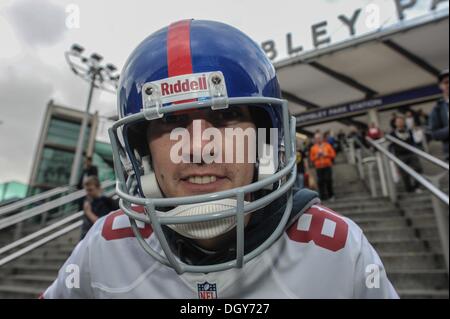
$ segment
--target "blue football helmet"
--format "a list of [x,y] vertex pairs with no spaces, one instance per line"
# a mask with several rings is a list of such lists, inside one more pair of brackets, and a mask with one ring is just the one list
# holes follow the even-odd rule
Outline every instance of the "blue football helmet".
[[[283,100],[274,67],[258,45],[238,29],[219,22],[196,20],[184,20],[172,24],[147,37],[131,54],[123,68],[118,89],[118,109],[119,119],[109,130],[113,153],[120,207],[129,218],[135,235],[144,250],[160,262],[175,269],[176,273],[191,272],[205,273],[241,267],[275,242],[286,228],[292,208],[292,188],[296,175],[295,138],[295,119],[289,115],[287,100]],[[199,195],[171,198],[164,195],[153,170],[144,128],[168,116],[191,110],[217,112],[240,106],[245,106],[254,109],[264,116],[255,117],[256,126],[276,129],[278,137],[266,143],[255,164],[255,178],[251,184],[233,189]],[[231,218],[235,232],[235,258],[218,263],[197,265],[184,262],[172,249],[168,233],[172,229],[189,238],[188,230],[196,225],[218,224]],[[285,207],[282,216],[270,236],[250,251],[245,250],[244,225],[245,214],[261,214],[263,208],[281,198]],[[206,205],[213,207],[210,214],[170,214],[167,210]],[[138,225],[143,223],[150,224],[159,243],[156,247],[142,236]],[[144,213],[137,213],[135,206],[144,206]],[[248,194],[252,194],[252,200],[247,202]],[[234,199],[234,204],[228,204],[230,199]]]

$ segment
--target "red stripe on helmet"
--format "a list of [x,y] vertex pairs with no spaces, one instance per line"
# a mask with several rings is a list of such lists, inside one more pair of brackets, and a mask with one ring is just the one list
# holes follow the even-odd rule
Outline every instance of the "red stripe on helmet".
[[190,26],[191,20],[184,20],[171,24],[169,27],[167,39],[168,76],[170,77],[193,73],[192,58],[190,44]]

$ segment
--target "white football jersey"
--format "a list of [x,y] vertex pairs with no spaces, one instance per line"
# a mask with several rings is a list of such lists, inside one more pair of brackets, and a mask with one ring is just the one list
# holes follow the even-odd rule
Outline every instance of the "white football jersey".
[[[147,254],[140,246],[133,234],[127,215],[120,211],[114,212],[97,221],[83,241],[78,244],[69,258],[60,270],[58,277],[42,296],[46,298],[187,298],[251,298],[255,299],[278,298],[399,298],[387,277],[384,267],[379,257],[357,225],[347,218],[343,217],[320,205],[313,205],[293,223],[273,245],[241,268],[205,274],[186,273],[179,275],[171,268],[160,263]],[[149,224],[141,228],[141,233],[151,246],[161,251],[157,238],[156,239]]]

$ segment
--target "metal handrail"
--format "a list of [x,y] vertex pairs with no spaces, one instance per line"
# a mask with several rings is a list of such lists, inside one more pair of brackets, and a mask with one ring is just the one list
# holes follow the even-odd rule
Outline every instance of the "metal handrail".
[[392,136],[386,134],[385,138],[390,141],[412,152],[426,160],[427,160],[436,165],[447,170],[448,172],[449,168],[449,164],[425,152],[400,140]]
[[[449,204],[449,196],[440,190],[425,178],[415,171],[394,155],[386,149],[379,145],[371,139],[367,138],[368,142],[373,146],[380,152],[396,164],[401,168],[408,174],[417,181],[421,184],[427,189],[435,196],[443,202],[448,206]],[[448,210],[447,213],[448,215]]]
[[[51,201],[16,214],[12,216],[0,220],[0,230],[6,228],[24,221],[28,219],[42,214],[47,212],[52,209],[62,206],[79,199],[85,196],[85,190],[82,189],[69,194]],[[105,188],[115,185],[115,181],[106,181],[102,183],[102,187]]]
[[[366,165],[368,166],[368,172],[369,182],[368,186],[370,189],[371,195],[373,198],[377,197],[377,185],[376,187],[374,168],[376,165],[378,172],[379,176],[381,185],[381,195],[384,197],[388,197],[387,184],[385,179],[383,165],[379,154],[362,143],[360,139],[355,136],[347,140],[350,146],[349,148],[345,148],[346,155],[349,163],[357,166],[358,171],[360,179],[366,182],[366,180],[363,166]],[[354,145],[356,144],[359,145],[361,152],[356,152]]]
[[369,184],[371,195],[374,199],[377,195],[377,191],[376,187],[375,178],[373,170],[375,164],[376,166],[377,162],[377,158],[374,156],[369,156],[362,159],[362,164],[364,164],[368,165]]
[[41,193],[28,197],[16,202],[6,206],[0,208],[0,216],[5,215],[12,212],[17,210],[23,207],[49,198],[63,193],[69,190],[71,186],[66,186],[62,187],[59,187],[49,190],[45,192]]
[[353,139],[360,147],[362,151],[366,153],[366,155],[372,155],[369,153],[371,153],[369,149],[363,144],[359,138],[353,138]]
[[445,261],[447,273],[449,273],[450,258],[449,249],[449,213],[448,209],[449,203],[449,199],[448,195],[439,189],[439,181],[446,173],[440,174],[442,175],[428,177],[430,181],[416,172],[397,157],[377,143],[383,143],[387,141],[385,138],[376,142],[367,137],[368,142],[379,151],[378,154],[384,155],[384,164],[387,170],[386,175],[389,181],[389,194],[391,201],[396,202],[397,198],[396,189],[392,179],[392,175],[388,173],[389,169],[389,159],[406,172],[409,175],[425,187],[433,195],[431,199],[432,200],[433,210],[435,216],[441,245]]
[[[0,267],[43,245],[73,230],[74,230],[82,225],[82,220],[73,223],[35,242],[1,259],[0,260]],[[73,221],[83,216],[85,212],[79,211],[69,216],[50,225],[12,243],[0,248],[0,255],[1,255],[9,251],[35,239],[63,225]],[[116,193],[115,188],[104,195],[108,197],[113,197]]]
[[23,244],[37,238],[42,235],[47,233],[61,226],[79,218],[83,216],[85,212],[81,211],[56,222],[29,235],[13,242],[5,246],[0,248],[0,255],[1,255],[13,249],[18,247]]
[[70,232],[82,226],[83,221],[80,220],[54,233],[35,242],[30,245],[23,248],[1,259],[0,260],[0,267],[14,260],[35,249],[40,247],[49,242]]
[[24,221],[28,219],[42,214],[48,212],[48,211],[72,202],[85,196],[85,190],[79,190],[75,192],[64,196],[43,204],[24,211],[11,216],[0,220],[0,230],[14,225]]

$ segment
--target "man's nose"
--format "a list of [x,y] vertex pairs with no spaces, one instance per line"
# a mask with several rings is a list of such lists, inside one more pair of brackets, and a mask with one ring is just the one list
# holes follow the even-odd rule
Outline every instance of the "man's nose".
[[[203,151],[206,145],[210,143],[213,138],[210,134],[203,135],[205,131],[214,127],[208,119],[202,118],[198,118],[191,121],[187,127],[187,129],[190,135],[190,155],[195,157],[193,162],[197,163],[202,160],[197,157],[203,156]],[[212,153],[208,155],[213,155]]]

